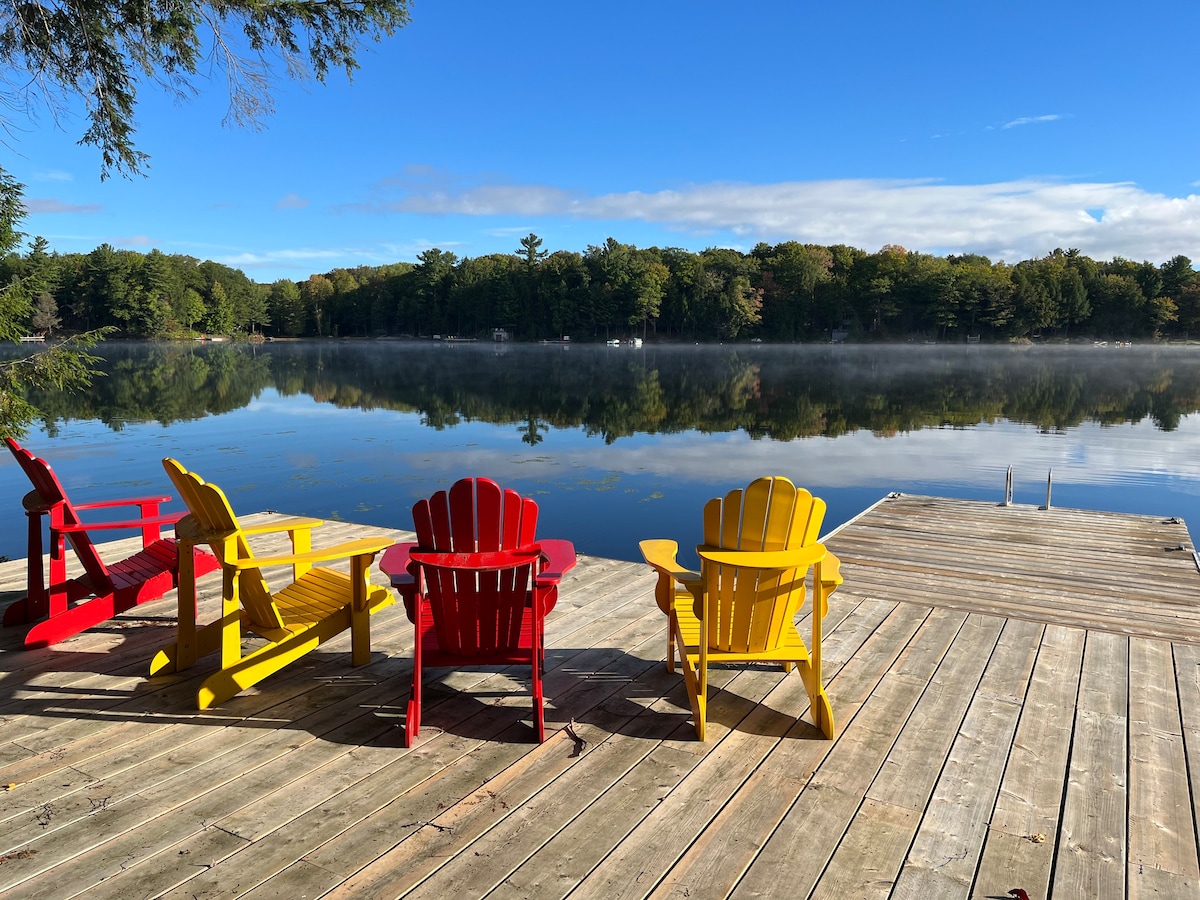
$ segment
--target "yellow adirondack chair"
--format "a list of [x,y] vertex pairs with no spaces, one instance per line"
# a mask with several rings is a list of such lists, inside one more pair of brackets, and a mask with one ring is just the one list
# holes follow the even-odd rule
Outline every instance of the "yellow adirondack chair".
[[[175,526],[180,553],[178,641],[160,651],[151,663],[151,675],[186,669],[199,657],[221,649],[221,670],[205,679],[198,692],[198,706],[202,710],[226,701],[347,629],[352,631],[352,665],[363,665],[370,660],[369,615],[395,601],[390,590],[368,583],[369,568],[375,555],[394,543],[389,537],[365,538],[314,551],[311,547],[311,532],[321,519],[291,518],[256,526],[241,526],[221,488],[206,482],[170,457],[162,462],[190,513]],[[196,627],[195,576],[188,548],[207,542],[221,565],[223,576],[223,607],[221,619]],[[246,536],[287,531],[294,551],[289,555],[255,558]],[[261,567],[292,565],[293,582],[273,594],[260,571]],[[267,640],[266,645],[244,656],[241,651],[243,628]],[[316,563],[349,558],[350,575],[312,566]]]
[[[668,618],[667,669],[674,672],[677,643],[698,737],[705,739],[707,667],[710,662],[779,662],[787,673],[795,663],[807,689],[815,724],[830,740],[836,735],[832,710],[821,679],[822,620],[828,611],[828,597],[842,581],[839,560],[817,541],[826,503],[782,476],[758,478],[747,487],[708,501],[703,510],[703,543],[697,546],[701,572],[684,569],[677,562],[678,543],[668,540],[646,540],[639,543],[646,562],[658,573],[655,599]],[[814,592],[811,654],[793,621],[805,598],[805,578],[812,567]]]

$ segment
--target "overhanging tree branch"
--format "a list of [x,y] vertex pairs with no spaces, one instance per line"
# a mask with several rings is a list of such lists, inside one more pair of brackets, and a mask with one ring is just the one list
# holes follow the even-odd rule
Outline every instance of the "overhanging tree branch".
[[[180,97],[195,93],[203,64],[227,75],[230,105],[226,121],[255,127],[272,112],[271,83],[275,64],[282,62],[288,78],[313,77],[322,83],[334,67],[352,77],[358,66],[357,56],[365,40],[379,41],[409,23],[409,0],[99,0],[8,0],[0,6],[0,72],[6,84],[2,99],[10,111],[30,118],[43,105],[58,121],[74,102],[82,101],[89,124],[80,142],[99,148],[103,161],[102,178],[114,170],[126,176],[143,172],[148,157],[133,146],[138,86],[147,81]],[[5,116],[0,122],[12,134],[12,120]]]

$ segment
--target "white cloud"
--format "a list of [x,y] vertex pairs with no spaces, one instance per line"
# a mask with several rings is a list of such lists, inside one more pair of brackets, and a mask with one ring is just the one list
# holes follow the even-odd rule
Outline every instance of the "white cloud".
[[513,237],[523,237],[536,230],[533,226],[522,226],[503,227],[486,230],[484,233],[492,237],[504,238]]
[[1014,120],[1005,123],[1002,127],[1006,129],[1031,124],[1055,121],[1065,118],[1064,116],[1057,114],[1052,114],[1033,117],[1020,117]]
[[132,235],[134,236],[120,237],[116,238],[115,242],[122,246],[132,247],[153,246],[155,242],[151,237],[144,235]]
[[357,251],[339,248],[330,249],[282,249],[262,253],[246,252],[223,256],[216,260],[231,267],[250,269],[273,267],[288,267],[301,268],[312,271],[308,266],[309,261],[318,261],[342,258]]
[[59,170],[51,170],[43,172],[36,173],[33,180],[42,181],[67,182],[73,181],[73,174],[71,173]]
[[103,208],[101,204],[70,204],[54,198],[28,198],[23,202],[29,214],[93,214],[101,212]]
[[[431,214],[562,217],[612,221],[640,221],[699,236],[729,234],[745,240],[794,240],[823,244],[845,243],[871,251],[889,242],[932,253],[980,253],[998,260],[1038,257],[1057,247],[1076,248],[1100,260],[1120,255],[1159,262],[1181,253],[1200,259],[1200,196],[1174,197],[1148,192],[1131,183],[1077,183],[1041,178],[988,184],[958,185],[926,180],[855,179],[767,184],[711,183],[649,193],[635,191],[587,197],[550,186],[481,185],[452,192],[411,193],[397,201],[373,205],[372,209]],[[1088,210],[1104,210],[1099,222]]]
[[275,208],[281,210],[302,209],[309,206],[309,200],[294,193],[289,193],[283,197],[275,204]]

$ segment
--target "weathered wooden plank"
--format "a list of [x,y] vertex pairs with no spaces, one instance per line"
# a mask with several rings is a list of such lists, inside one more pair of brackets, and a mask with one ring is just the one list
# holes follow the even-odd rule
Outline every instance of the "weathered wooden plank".
[[[492,795],[492,786],[488,785],[472,798],[466,798],[433,820],[430,827],[421,829],[352,880],[352,886],[338,889],[338,895],[349,889],[348,895],[378,895],[384,884],[398,893],[414,888],[431,876],[453,883],[477,875],[482,871],[482,858],[463,847],[464,842],[469,845],[481,834],[490,834],[487,829],[501,827],[509,817],[522,809],[522,803],[516,797],[512,803],[502,794],[498,802],[502,809],[497,810],[497,800]],[[644,720],[641,727],[664,728],[673,733],[685,733],[686,724],[669,719]],[[566,732],[558,732],[555,752],[561,758],[570,758],[569,740],[562,740]],[[723,692],[718,698],[723,708],[739,702],[749,708],[753,704]],[[702,755],[684,743],[685,754],[695,763]],[[476,811],[484,803],[484,822],[481,829]],[[549,752],[543,744],[534,754]],[[586,776],[590,767],[584,766],[580,772]],[[431,845],[437,845],[439,850],[431,851]]]
[[1200,835],[1200,823],[1197,819],[1200,808],[1200,646],[1174,644],[1172,648],[1174,660],[1174,674],[1178,700],[1193,819],[1193,830]]
[[1085,631],[1051,626],[1046,628],[991,820],[976,878],[977,894],[980,885],[990,887],[1006,880],[1026,890],[1032,896],[1047,896],[1061,809],[1085,636]]
[[[542,760],[541,769],[549,762],[565,772],[564,761],[573,757],[558,750],[555,756],[526,757],[526,762],[451,803],[442,798],[432,810],[426,797],[401,798],[404,811],[414,807],[417,814],[410,827],[399,833],[393,846],[341,884],[328,896],[332,898],[396,897],[419,884],[442,867],[445,862],[468,856],[467,848],[492,829],[502,825],[510,813],[523,809],[530,799],[542,793],[557,798],[571,782],[558,782],[527,762]],[[670,675],[656,665],[650,679],[671,692],[661,702],[651,703],[618,733],[597,741],[588,740],[583,751],[613,756],[615,762],[631,766],[655,750],[660,738],[685,734],[691,727],[687,722],[658,714],[662,709],[687,703],[678,675]],[[596,761],[581,761],[581,767],[591,773]],[[676,754],[685,753],[694,764],[697,754],[677,749]],[[582,726],[581,735],[593,734],[589,726]],[[402,813],[391,811],[390,818],[398,818]]]
[[1194,876],[1184,876],[1148,865],[1131,865],[1128,882],[1128,900],[1193,900],[1200,892],[1200,884]]
[[[1024,586],[1016,586],[1008,593],[978,588],[967,580],[948,584],[909,577],[891,583],[883,581],[873,584],[860,579],[845,591],[850,595],[879,597],[900,602],[908,602],[1067,626],[1103,630],[1114,633],[1200,643],[1200,628],[1194,615],[1182,616],[1161,608],[1129,601],[1116,601],[1031,590]],[[848,578],[855,579],[854,569],[845,566],[844,571]]]
[[1090,631],[1086,641],[1069,766],[1069,775],[1055,865],[1053,894],[1060,897],[1125,898],[1127,821],[1128,645],[1127,639]]
[[1165,642],[1130,639],[1129,650],[1129,838],[1128,860],[1131,873],[1148,867],[1183,876],[1194,884],[1200,876],[1197,851],[1194,807],[1190,796],[1178,695],[1173,675],[1174,669],[1171,646]]

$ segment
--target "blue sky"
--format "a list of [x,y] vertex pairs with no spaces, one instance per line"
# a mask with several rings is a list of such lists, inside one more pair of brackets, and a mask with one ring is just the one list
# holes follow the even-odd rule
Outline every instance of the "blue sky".
[[0,144],[0,164],[26,186],[27,234],[45,236],[58,252],[87,252],[100,244],[186,254],[242,268],[254,280],[301,279],[337,267],[409,261],[432,246],[466,256],[516,251],[520,237],[535,231],[549,250],[583,250],[610,237],[639,246],[752,248],[756,242],[846,243],[873,252],[887,242],[935,254],[976,252],[1011,261],[1073,246],[1100,260],[1117,255],[1159,263],[1181,252],[1200,263],[1200,120],[1195,111],[1200,56],[1189,48],[1200,24],[1200,5],[1192,0],[970,3],[959,0],[903,4],[848,0],[841,3],[614,0],[603,4],[416,0],[412,24],[382,44],[368,44],[352,84],[336,73],[325,84],[278,81],[275,112],[259,131],[222,127],[229,95],[217,74],[196,99],[180,104],[148,84],[139,94],[137,146],[151,156],[146,178],[100,180],[99,152],[75,143],[87,126],[81,117],[23,123]]

